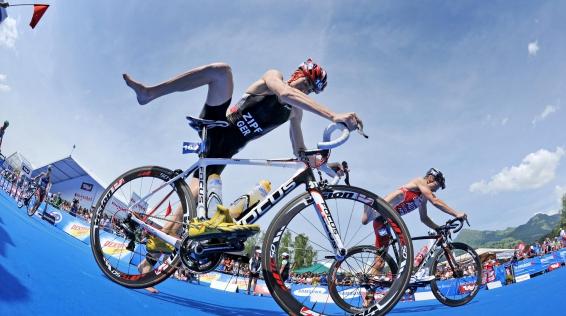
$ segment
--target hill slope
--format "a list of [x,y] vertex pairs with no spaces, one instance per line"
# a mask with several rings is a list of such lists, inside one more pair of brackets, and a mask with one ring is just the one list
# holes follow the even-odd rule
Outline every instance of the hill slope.
[[560,214],[548,215],[539,213],[534,216],[525,224],[515,227],[507,228],[503,230],[491,231],[484,231],[465,229],[462,230],[455,241],[466,243],[475,248],[481,247],[490,248],[513,248],[517,243],[521,241],[529,244],[534,242],[549,233],[560,222]]

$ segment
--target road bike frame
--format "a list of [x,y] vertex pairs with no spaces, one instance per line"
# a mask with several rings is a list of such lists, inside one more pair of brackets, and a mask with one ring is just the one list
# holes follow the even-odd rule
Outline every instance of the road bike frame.
[[[214,165],[237,165],[260,166],[288,168],[299,168],[294,175],[272,192],[256,205],[249,209],[244,211],[236,221],[237,224],[252,224],[256,222],[279,202],[297,188],[300,184],[304,184],[312,199],[319,218],[333,248],[337,259],[341,260],[346,253],[343,242],[338,232],[336,225],[321,193],[321,189],[310,166],[306,163],[297,159],[239,159],[203,158],[204,146],[200,143],[186,143],[183,148],[193,146],[185,153],[199,153],[199,160],[190,167],[155,189],[129,207],[127,211],[131,213],[136,206],[146,201],[157,192],[168,186],[185,179],[198,169],[199,179],[199,185],[197,201],[197,213],[206,214],[206,198],[207,194],[206,181],[206,167]],[[132,216],[132,220],[146,229],[157,237],[179,249],[182,239],[169,235],[148,224],[142,219]],[[325,164],[318,168],[333,177],[329,184],[336,184],[340,178],[334,171]],[[190,219],[189,214],[185,214],[183,221],[183,229],[187,231]],[[319,150],[312,152],[317,153],[324,152]],[[206,136],[206,128],[202,132]]]

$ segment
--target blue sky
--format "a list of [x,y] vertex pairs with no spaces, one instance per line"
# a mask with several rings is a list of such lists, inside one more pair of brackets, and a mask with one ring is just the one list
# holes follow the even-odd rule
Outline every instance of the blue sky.
[[[566,20],[562,19],[566,4],[553,1],[491,1],[423,1],[402,3],[398,1],[327,1],[316,3],[301,1],[168,1],[164,3],[133,1],[49,1],[52,5],[35,31],[28,28],[31,8],[9,8],[9,19],[0,25],[0,120],[9,119],[11,124],[1,149],[5,155],[19,150],[37,167],[68,155],[74,143],[78,146],[72,155],[107,184],[124,171],[140,165],[157,164],[172,168],[187,167],[195,158],[180,155],[182,141],[197,139],[184,120],[186,114],[198,115],[205,98],[206,88],[170,95],[140,107],[120,76],[124,71],[145,83],[157,83],[190,68],[216,61],[228,62],[233,68],[236,98],[268,69],[275,68],[288,75],[309,55],[325,67],[330,76],[327,90],[313,98],[338,112],[355,111],[363,118],[370,140],[354,135],[345,146],[333,152],[333,159],[350,161],[353,183],[383,195],[433,166],[446,173],[448,188],[437,195],[454,208],[468,212],[474,229],[499,229],[524,223],[535,213],[558,210],[560,194],[566,191],[565,141],[564,132],[566,89]],[[249,158],[285,157],[291,154],[287,125],[251,144],[238,156]],[[259,179],[246,177],[248,171],[232,168],[224,172],[224,196],[230,201]],[[314,146],[328,122],[311,114],[305,114],[303,128],[307,144]],[[289,170],[261,170],[257,175],[278,183],[290,176]],[[404,217],[415,234],[426,231],[415,212]],[[432,207],[429,213],[438,222],[448,218]]]

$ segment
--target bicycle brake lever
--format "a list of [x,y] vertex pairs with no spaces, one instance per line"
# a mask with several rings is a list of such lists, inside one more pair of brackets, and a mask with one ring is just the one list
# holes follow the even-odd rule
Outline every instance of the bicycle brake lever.
[[344,181],[346,185],[351,186],[349,179],[349,172],[348,163],[346,161],[342,161],[342,166],[344,171],[345,177]]
[[364,133],[363,128],[362,126],[358,124],[357,132],[365,138],[368,139],[369,137],[368,135]]

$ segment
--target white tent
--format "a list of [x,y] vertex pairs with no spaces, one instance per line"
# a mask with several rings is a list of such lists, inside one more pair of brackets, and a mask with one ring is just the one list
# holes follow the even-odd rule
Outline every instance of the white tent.
[[[61,193],[61,197],[66,200],[71,201],[76,197],[79,201],[80,205],[85,208],[90,209],[97,201],[106,186],[101,184],[101,182],[94,177],[92,173],[88,171],[72,157],[68,157],[51,163],[52,169],[52,185],[50,193]],[[48,164],[32,171],[32,178],[43,172],[46,172]]]

